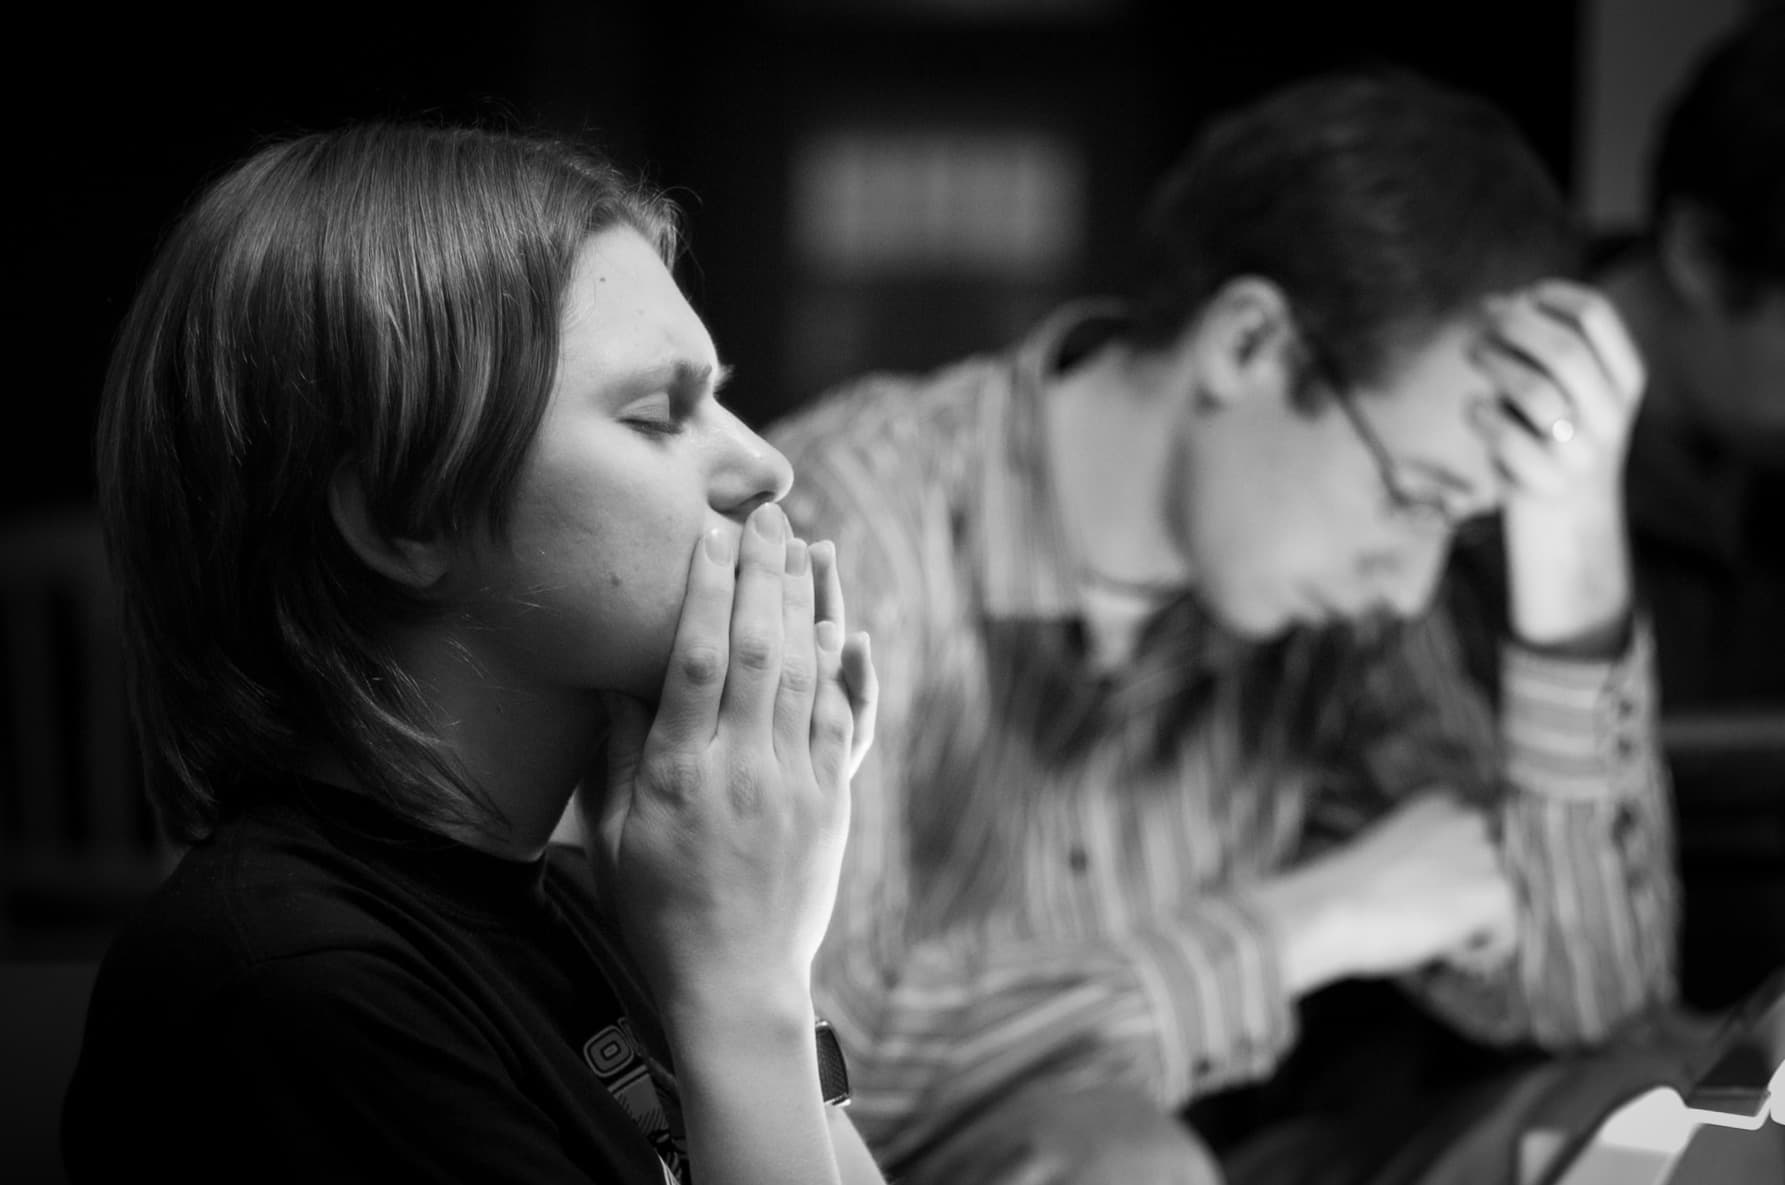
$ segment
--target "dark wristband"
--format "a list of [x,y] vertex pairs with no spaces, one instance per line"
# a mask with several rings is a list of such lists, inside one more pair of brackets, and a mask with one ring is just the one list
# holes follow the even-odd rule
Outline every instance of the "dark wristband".
[[824,1103],[831,1105],[848,1105],[851,1097],[846,1064],[841,1047],[829,1022],[821,1018],[816,1021],[815,1034],[821,1089]]

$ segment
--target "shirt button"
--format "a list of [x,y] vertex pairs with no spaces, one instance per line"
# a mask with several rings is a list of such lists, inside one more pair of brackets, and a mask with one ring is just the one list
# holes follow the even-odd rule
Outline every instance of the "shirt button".
[[1083,847],[1074,845],[1070,850],[1068,856],[1068,865],[1074,873],[1084,873],[1088,866],[1088,856]]

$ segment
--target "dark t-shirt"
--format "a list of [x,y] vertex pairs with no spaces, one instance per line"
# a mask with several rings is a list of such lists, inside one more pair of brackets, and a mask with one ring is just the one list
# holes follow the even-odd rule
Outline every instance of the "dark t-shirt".
[[638,998],[595,905],[593,885],[579,852],[557,849],[537,863],[503,860],[407,825],[363,796],[307,781],[257,796],[193,850],[106,954],[90,1005],[82,1053],[65,1103],[62,1146],[73,1181],[364,1181],[665,1182],[662,1157],[675,1161],[673,1092],[660,1064],[661,1043],[642,1008],[628,1021],[619,1001]]

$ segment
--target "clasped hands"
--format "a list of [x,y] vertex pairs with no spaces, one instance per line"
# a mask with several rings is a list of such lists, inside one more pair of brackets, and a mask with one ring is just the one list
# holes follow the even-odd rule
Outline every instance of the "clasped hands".
[[794,1009],[808,1007],[810,969],[834,905],[850,811],[849,780],[871,743],[878,692],[866,634],[846,635],[843,596],[833,544],[796,539],[780,507],[767,503],[752,512],[734,545],[732,531],[715,527],[696,546],[662,695],[654,713],[635,699],[609,695],[610,728],[599,795],[579,795],[583,834],[603,893],[617,909],[628,944],[663,1011],[737,1008],[751,1001]]

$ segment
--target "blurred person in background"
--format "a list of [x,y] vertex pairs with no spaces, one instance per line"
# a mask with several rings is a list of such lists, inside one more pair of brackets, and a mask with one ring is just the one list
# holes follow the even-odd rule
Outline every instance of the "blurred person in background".
[[[368,124],[267,145],[208,185],[173,229],[129,308],[108,374],[98,451],[99,503],[122,594],[136,714],[160,819],[187,848],[179,866],[105,954],[64,1112],[63,1151],[73,1181],[422,1181],[794,1183],[882,1180],[848,1118],[830,1034],[812,1014],[810,966],[831,909],[849,812],[848,776],[872,730],[873,674],[861,636],[846,639],[832,546],[792,536],[777,502],[792,480],[786,461],[714,399],[723,374],[710,336],[674,281],[674,210],[597,154],[564,142],[471,128]],[[579,781],[589,852],[549,842]]]
[[[837,540],[851,613],[873,633],[883,686],[875,746],[861,768],[838,906],[817,964],[816,991],[851,1056],[857,1122],[892,1176],[909,1183],[1510,1181],[1527,1129],[1586,1126],[1629,1085],[1678,1074],[1681,1060],[1650,1028],[1676,998],[1677,890],[1668,781],[1656,747],[1652,641],[1633,604],[1620,475],[1646,372],[1616,307],[1577,281],[1581,245],[1563,196],[1508,117],[1481,99],[1401,70],[1338,73],[1285,87],[1213,122],[1156,190],[1140,238],[1141,273],[1128,295],[1065,306],[1018,344],[923,375],[871,374],[824,395],[768,431],[802,476],[785,504],[797,529]],[[1507,572],[1493,696],[1468,671],[1454,621],[1431,607],[1459,531],[1497,521]],[[1344,989],[1376,983],[1364,1005]]]
[[1662,697],[1667,709],[1785,707],[1785,465],[1785,6],[1774,4],[1757,11],[1703,55],[1657,129],[1650,173],[1648,226],[1634,241],[1608,244],[1593,274],[1629,326],[1648,364],[1649,388],[1632,435],[1627,475],[1628,499],[1639,592],[1656,632]]

